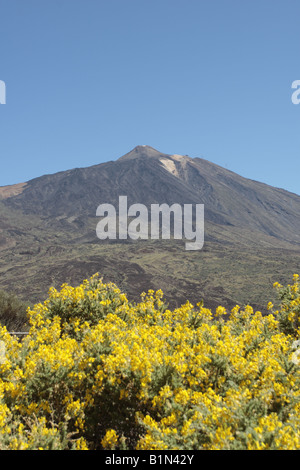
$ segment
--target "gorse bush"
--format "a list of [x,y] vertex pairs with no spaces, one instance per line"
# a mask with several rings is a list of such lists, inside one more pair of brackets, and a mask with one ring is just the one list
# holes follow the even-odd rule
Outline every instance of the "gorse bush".
[[280,302],[276,309],[269,303],[270,314],[265,316],[248,306],[241,308],[237,306],[229,313],[222,307],[217,308],[215,314],[201,305],[194,306],[188,303],[172,311],[165,306],[162,291],[143,293],[140,303],[134,304],[113,284],[105,284],[95,275],[78,287],[63,285],[60,291],[51,288],[47,301],[28,310],[29,334],[21,342],[11,336],[3,326],[0,331],[0,449],[132,449],[143,450],[250,449],[300,449],[300,355],[299,326],[300,296],[298,276],[294,275],[294,283],[285,288],[276,283]]

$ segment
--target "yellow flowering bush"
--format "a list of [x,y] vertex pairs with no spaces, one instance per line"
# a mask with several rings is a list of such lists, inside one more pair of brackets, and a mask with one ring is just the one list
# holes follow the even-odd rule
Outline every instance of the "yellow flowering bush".
[[300,351],[299,324],[300,298],[298,276],[294,275],[293,283],[285,288],[276,283],[279,299],[277,309],[269,301],[267,316],[255,311],[248,305],[243,308],[237,306],[229,312],[221,306],[214,312],[203,307],[201,302],[196,307],[188,302],[179,308],[170,311],[165,304],[162,291],[143,293],[139,303],[133,303],[112,283],[106,284],[96,275],[76,287],[64,284],[59,292],[52,288],[46,301],[28,309],[29,334],[21,340],[11,336],[5,327],[0,327],[0,342],[2,346],[0,358],[0,450],[61,449],[213,450],[300,449]]

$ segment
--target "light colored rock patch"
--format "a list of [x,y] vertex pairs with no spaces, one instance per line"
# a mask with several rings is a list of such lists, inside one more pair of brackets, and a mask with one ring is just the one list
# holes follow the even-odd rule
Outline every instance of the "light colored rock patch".
[[166,169],[168,171],[172,174],[177,177],[179,177],[179,175],[175,164],[174,161],[173,161],[169,159],[161,158],[160,161]]
[[186,159],[188,157],[186,157],[182,155],[177,154],[173,154],[172,156],[171,154],[171,158],[174,160],[181,161]]

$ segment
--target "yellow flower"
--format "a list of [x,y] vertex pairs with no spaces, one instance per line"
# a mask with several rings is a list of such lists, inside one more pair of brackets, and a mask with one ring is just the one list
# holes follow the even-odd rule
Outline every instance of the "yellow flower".
[[105,435],[103,439],[101,441],[102,446],[104,449],[108,449],[112,450],[115,449],[116,445],[118,441],[118,437],[115,430],[111,429],[110,429],[108,430],[107,430]]
[[227,312],[225,308],[221,306],[218,306],[216,310],[216,317],[222,316],[227,314]]

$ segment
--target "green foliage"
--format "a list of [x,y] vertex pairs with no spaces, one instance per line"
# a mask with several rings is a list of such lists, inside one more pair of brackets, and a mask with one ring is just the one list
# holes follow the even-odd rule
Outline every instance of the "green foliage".
[[18,299],[16,295],[4,291],[0,291],[0,324],[7,327],[8,330],[13,331],[25,329],[24,328],[27,321],[26,312],[28,305]]
[[300,318],[300,302],[299,281],[298,283],[299,275],[294,273],[293,280],[294,278],[294,283],[290,285],[284,286],[280,285],[277,281],[274,285],[277,291],[277,295],[279,300],[279,305],[277,311],[281,329],[285,334],[290,335],[297,337],[299,336]]

